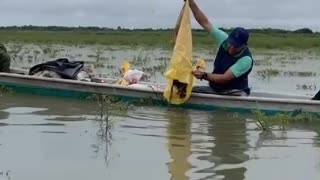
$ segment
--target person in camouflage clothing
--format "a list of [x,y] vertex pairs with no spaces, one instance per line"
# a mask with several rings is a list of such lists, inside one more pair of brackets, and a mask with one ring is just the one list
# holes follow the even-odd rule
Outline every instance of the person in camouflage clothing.
[[7,54],[7,50],[4,45],[0,43],[0,72],[10,72],[10,65],[11,59],[8,53]]

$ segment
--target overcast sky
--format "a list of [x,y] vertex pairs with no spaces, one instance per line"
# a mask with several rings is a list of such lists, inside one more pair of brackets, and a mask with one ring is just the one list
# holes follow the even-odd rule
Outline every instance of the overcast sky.
[[[17,25],[40,25],[85,26],[117,27],[118,26],[129,28],[173,28],[183,3],[183,0],[0,0],[0,13],[1,17],[0,26]],[[257,28],[266,27],[290,29],[295,29],[307,27],[320,32],[320,0],[195,0],[198,4],[213,23],[220,27],[228,27],[243,26],[247,28]],[[200,28],[193,18],[193,28]]]

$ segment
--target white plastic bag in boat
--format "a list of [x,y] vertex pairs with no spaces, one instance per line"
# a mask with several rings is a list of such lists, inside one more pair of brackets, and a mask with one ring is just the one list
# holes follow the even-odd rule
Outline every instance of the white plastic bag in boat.
[[128,85],[128,87],[137,89],[141,89],[145,90],[149,89],[152,90],[152,87],[149,85],[145,84],[141,84],[135,83],[136,84],[132,84]]
[[90,81],[89,74],[88,73],[84,71],[80,71],[77,75],[76,78],[77,80],[84,81]]
[[132,84],[128,85],[128,87],[138,89],[147,90],[151,90],[155,91],[158,90],[156,91],[161,90],[165,89],[160,87],[162,86],[155,84],[143,84],[135,83],[137,84]]
[[133,84],[138,83],[144,74],[145,73],[136,69],[132,69],[134,70],[129,70],[125,73],[124,78],[129,84]]

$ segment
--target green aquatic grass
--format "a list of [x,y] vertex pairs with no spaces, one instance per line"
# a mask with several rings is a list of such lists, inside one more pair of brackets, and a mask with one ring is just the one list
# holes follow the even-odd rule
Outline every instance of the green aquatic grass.
[[0,94],[10,93],[14,93],[16,91],[12,90],[14,89],[3,85],[1,86],[0,87]]
[[320,118],[320,114],[315,114],[303,112],[299,112],[281,113],[277,113],[273,115],[267,115],[266,113],[259,110],[253,110],[252,113],[254,116],[254,120],[255,120],[258,127],[260,129],[264,131],[272,131],[273,129],[277,129],[284,130],[292,125],[296,123],[312,123],[319,122]]
[[[81,31],[39,31],[17,30],[0,30],[0,39],[4,42],[15,42],[59,44],[69,44],[76,45],[91,44],[114,45],[121,45],[135,47],[139,46],[146,47],[173,48],[172,38],[173,33],[170,31],[127,31],[129,32],[121,31],[99,32],[95,31],[92,32],[88,31],[83,32]],[[251,38],[249,43],[251,48],[262,49],[314,49],[320,47],[319,34],[281,33],[251,33]],[[216,48],[216,44],[212,37],[207,33],[203,31],[193,31],[193,40],[194,48],[208,48],[206,49]]]
[[98,129],[96,133],[97,136],[100,142],[97,145],[93,146],[93,147],[97,153],[101,150],[104,154],[104,158],[106,165],[109,165],[109,160],[108,156],[109,154],[109,150],[112,145],[113,138],[112,134],[112,130],[114,127],[114,117],[123,114],[127,112],[129,108],[129,104],[116,98],[112,96],[105,95],[99,94],[94,94],[90,97],[97,101],[98,107],[100,113],[100,117],[98,118],[97,119],[99,128]]

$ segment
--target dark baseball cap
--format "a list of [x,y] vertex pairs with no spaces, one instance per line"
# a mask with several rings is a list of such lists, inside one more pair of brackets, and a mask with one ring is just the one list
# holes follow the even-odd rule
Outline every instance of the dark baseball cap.
[[228,42],[237,48],[244,46],[242,45],[247,45],[249,37],[249,32],[245,29],[241,27],[238,27],[236,28],[230,33],[228,38]]

